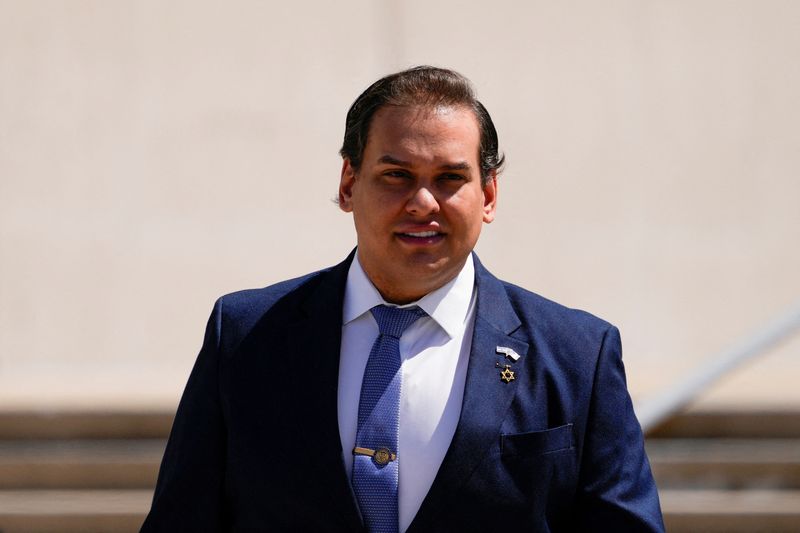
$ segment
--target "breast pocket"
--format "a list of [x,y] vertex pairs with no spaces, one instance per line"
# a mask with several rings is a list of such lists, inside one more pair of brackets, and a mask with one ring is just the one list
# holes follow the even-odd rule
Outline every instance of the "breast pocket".
[[531,457],[574,449],[574,440],[573,423],[544,430],[514,434],[501,434],[501,456],[510,458]]

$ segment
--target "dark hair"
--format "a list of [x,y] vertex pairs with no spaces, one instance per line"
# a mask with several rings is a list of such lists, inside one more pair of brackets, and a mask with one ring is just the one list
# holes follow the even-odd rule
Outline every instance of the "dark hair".
[[349,159],[352,167],[357,170],[360,168],[371,122],[375,113],[383,106],[466,106],[474,112],[478,122],[480,131],[479,156],[482,182],[486,183],[492,171],[499,172],[506,158],[499,152],[497,133],[488,111],[476,98],[475,93],[469,80],[455,71],[429,66],[417,66],[406,70],[386,76],[373,83],[354,101],[347,114],[344,139],[340,154],[343,158]]

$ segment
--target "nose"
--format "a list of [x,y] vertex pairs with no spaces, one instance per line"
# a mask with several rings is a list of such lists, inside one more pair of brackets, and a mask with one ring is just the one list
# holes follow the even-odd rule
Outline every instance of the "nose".
[[411,214],[419,216],[439,212],[439,202],[431,191],[426,187],[419,187],[414,192],[414,193],[408,201],[406,205],[406,211]]

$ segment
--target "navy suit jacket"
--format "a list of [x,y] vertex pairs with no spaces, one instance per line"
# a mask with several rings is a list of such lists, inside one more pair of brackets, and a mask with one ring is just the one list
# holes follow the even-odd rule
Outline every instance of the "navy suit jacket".
[[[493,277],[475,258],[477,295],[475,326],[459,423],[439,471],[408,532],[571,531],[647,532],[663,530],[658,496],[626,386],[618,329],[586,312],[572,310]],[[273,531],[365,532],[345,469],[337,419],[337,386],[344,289],[351,256],[338,266],[263,289],[238,292],[218,299],[208,323],[204,342],[180,403],[159,474],[152,507],[141,532]],[[522,356],[514,364],[495,353],[498,346],[510,347]],[[497,362],[511,365],[516,378],[507,384],[501,380]]]

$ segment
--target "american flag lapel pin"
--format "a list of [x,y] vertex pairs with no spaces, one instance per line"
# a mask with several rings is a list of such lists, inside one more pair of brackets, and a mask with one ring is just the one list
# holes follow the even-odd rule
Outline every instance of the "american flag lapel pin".
[[502,346],[496,346],[496,353],[505,355],[505,357],[515,362],[521,357],[516,351],[511,348]]

